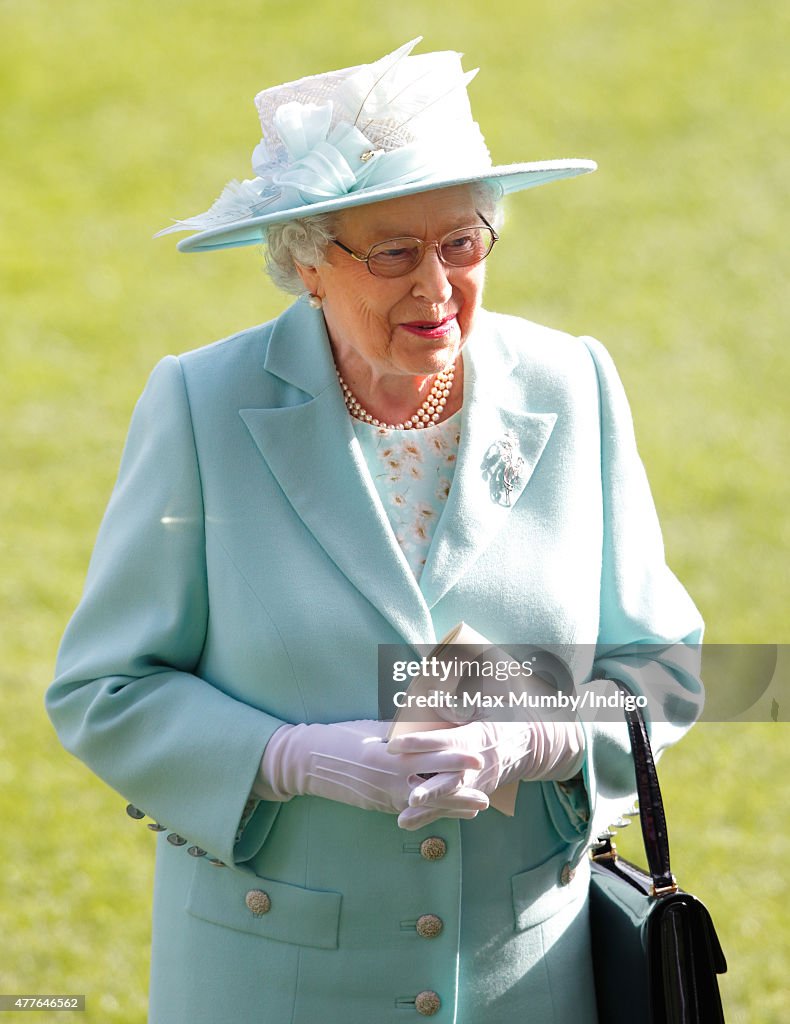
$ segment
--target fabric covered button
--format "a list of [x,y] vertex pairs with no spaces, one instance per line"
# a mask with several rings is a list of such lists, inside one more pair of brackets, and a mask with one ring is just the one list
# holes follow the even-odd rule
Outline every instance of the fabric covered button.
[[432,836],[427,838],[420,843],[420,853],[423,858],[427,860],[438,860],[445,856],[447,849],[447,845],[444,839],[436,836]]
[[419,993],[415,998],[415,1008],[420,1015],[431,1016],[437,1013],[441,1006],[441,1001],[437,993],[431,990],[427,990]]
[[432,914],[425,914],[418,918],[415,926],[417,932],[421,937],[430,938],[437,936],[443,930],[443,921],[439,916]]
[[561,869],[560,880],[561,885],[566,886],[574,879],[576,873],[575,869],[571,866],[570,862],[566,862]]
[[245,902],[249,910],[257,916],[263,915],[269,911],[271,907],[271,901],[269,895],[265,892],[261,890],[249,890],[245,897]]

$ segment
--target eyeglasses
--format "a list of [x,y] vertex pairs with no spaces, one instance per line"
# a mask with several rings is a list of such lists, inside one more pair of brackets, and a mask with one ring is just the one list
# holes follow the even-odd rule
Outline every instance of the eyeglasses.
[[370,273],[377,277],[394,278],[406,275],[416,268],[423,259],[427,248],[434,246],[440,261],[449,267],[469,267],[481,262],[488,256],[499,236],[482,215],[477,213],[484,224],[460,228],[453,231],[436,241],[427,241],[408,236],[393,238],[376,243],[364,254],[354,251],[335,238],[333,243],[359,262],[365,263]]

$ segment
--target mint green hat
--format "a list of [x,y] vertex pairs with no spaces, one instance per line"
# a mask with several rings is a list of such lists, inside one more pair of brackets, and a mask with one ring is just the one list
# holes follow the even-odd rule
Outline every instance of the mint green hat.
[[592,160],[564,159],[494,166],[468,101],[467,86],[478,70],[463,73],[460,53],[446,52],[410,55],[421,36],[372,64],[316,75],[261,91],[255,100],[264,136],[252,154],[253,178],[230,182],[207,212],[175,223],[157,234],[189,230],[197,233],[178,242],[180,251],[195,252],[262,243],[268,225],[441,188],[476,182],[493,182],[506,194],[593,171],[597,166]]

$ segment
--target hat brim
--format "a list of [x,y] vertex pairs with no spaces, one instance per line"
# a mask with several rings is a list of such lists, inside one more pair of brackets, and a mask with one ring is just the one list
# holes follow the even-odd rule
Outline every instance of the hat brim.
[[479,182],[497,183],[505,195],[559,180],[595,171],[598,165],[592,160],[564,159],[557,160],[505,165],[490,168],[483,173],[408,183],[348,193],[322,202],[272,212],[207,229],[179,241],[176,247],[183,252],[201,252],[261,244],[265,241],[266,226],[320,214],[333,212],[423,192]]

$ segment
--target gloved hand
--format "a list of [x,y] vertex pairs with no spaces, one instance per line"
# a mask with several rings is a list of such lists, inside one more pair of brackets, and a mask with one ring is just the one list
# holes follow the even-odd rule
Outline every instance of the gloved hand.
[[[297,795],[312,795],[345,803],[365,809],[397,814],[407,808],[412,787],[423,782],[419,775],[439,773],[443,777],[461,775],[468,770],[481,770],[484,758],[472,749],[446,747],[394,755],[389,752],[385,741],[389,726],[386,722],[362,720],[328,724],[284,725],[273,734],[264,752],[252,794],[262,799],[286,801]],[[486,796],[475,794],[454,794],[445,800],[446,812],[440,816],[472,817],[489,803]]]
[[481,756],[482,767],[440,774],[421,782],[410,791],[409,807],[399,815],[399,826],[415,830],[445,815],[444,808],[453,797],[472,805],[474,794],[489,795],[500,786],[516,779],[543,781],[562,781],[572,777],[580,768],[584,759],[584,734],[578,722],[553,721],[536,718],[526,722],[475,721],[458,727],[406,734],[393,738],[387,746],[388,753],[398,757],[466,751]]

